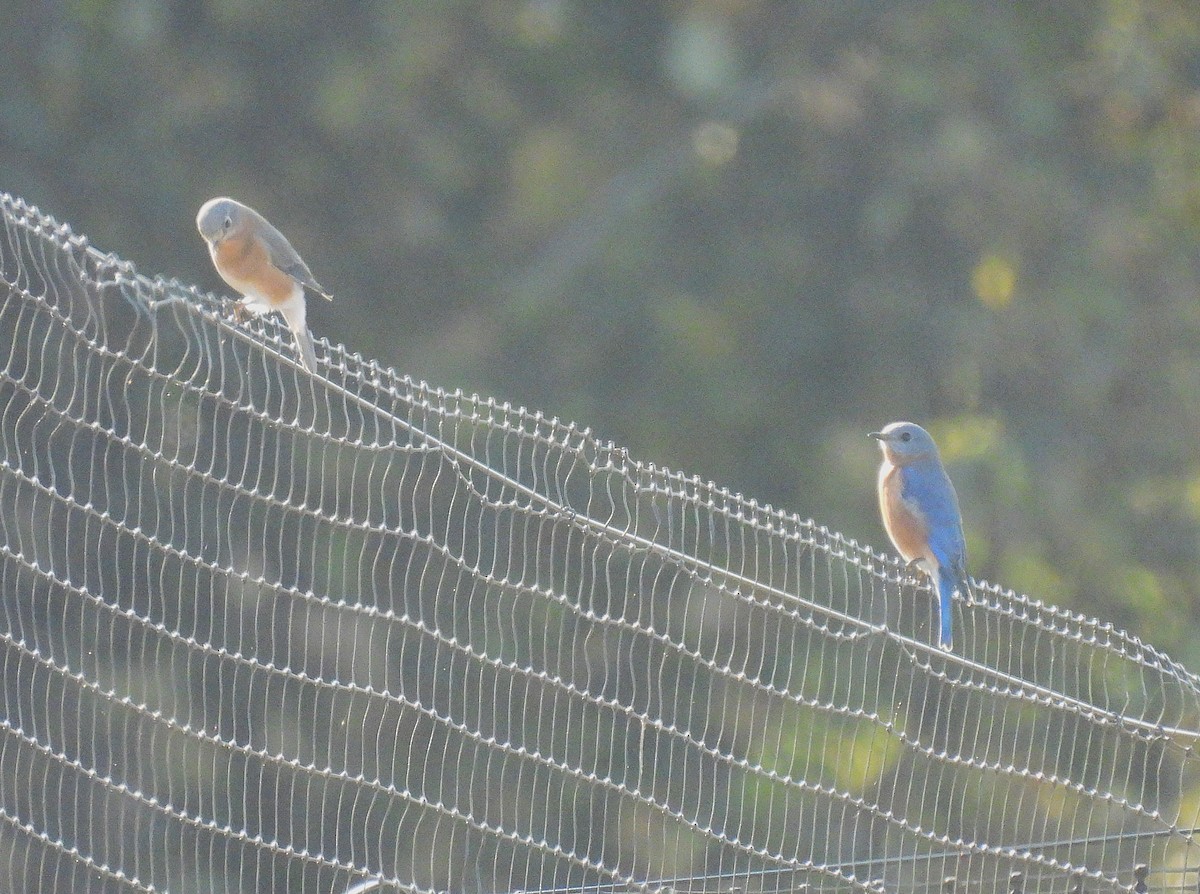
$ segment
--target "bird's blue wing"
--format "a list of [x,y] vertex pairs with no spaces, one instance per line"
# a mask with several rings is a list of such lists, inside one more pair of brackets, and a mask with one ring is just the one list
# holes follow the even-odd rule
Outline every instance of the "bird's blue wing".
[[939,644],[946,649],[952,648],[952,594],[957,589],[964,598],[970,596],[969,579],[966,570],[965,543],[959,507],[955,491],[940,462],[934,460],[914,463],[904,468],[904,497],[921,508],[927,523],[929,547],[939,564],[935,582],[939,598]]
[[940,463],[935,460],[917,462],[904,467],[904,498],[920,507],[927,525],[930,548],[941,564],[950,566],[965,567],[965,546],[960,512],[956,495],[952,485]]
[[302,285],[320,294],[328,299],[332,297],[326,289],[315,281],[308,266],[283,235],[273,226],[263,218],[262,238],[267,247],[271,263],[280,270]]

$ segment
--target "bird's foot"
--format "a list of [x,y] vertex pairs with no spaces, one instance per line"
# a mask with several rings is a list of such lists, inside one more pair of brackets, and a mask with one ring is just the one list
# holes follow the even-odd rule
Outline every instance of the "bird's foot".
[[929,577],[928,571],[922,565],[920,559],[913,559],[906,564],[904,570],[904,577],[905,581],[919,584],[921,581]]

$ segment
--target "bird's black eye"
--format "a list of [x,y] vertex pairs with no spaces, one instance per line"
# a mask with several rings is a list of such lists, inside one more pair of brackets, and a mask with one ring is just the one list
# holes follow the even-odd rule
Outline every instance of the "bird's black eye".
[[223,229],[227,230],[231,228],[232,224],[232,220],[230,216],[226,216],[223,222]]
[[912,436],[910,432],[903,432],[900,437],[901,441],[905,442],[909,442],[911,440]]

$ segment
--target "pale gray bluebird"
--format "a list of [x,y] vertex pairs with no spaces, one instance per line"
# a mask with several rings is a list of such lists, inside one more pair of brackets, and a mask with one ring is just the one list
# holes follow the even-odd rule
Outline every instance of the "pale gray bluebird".
[[970,594],[970,583],[966,568],[965,543],[959,506],[954,488],[943,466],[934,440],[921,426],[907,422],[895,422],[869,436],[878,440],[884,456],[878,479],[878,493],[884,526],[893,544],[905,561],[927,573],[933,581],[939,599],[940,615],[939,645],[948,651],[952,648],[952,595],[956,590],[965,597]]
[[199,210],[196,221],[198,230],[208,244],[214,266],[227,284],[245,297],[239,307],[256,315],[277,311],[282,315],[295,340],[301,361],[310,372],[316,370],[316,357],[306,321],[305,287],[329,299],[333,296],[315,280],[308,267],[286,238],[257,211],[231,198],[219,197],[208,201]]

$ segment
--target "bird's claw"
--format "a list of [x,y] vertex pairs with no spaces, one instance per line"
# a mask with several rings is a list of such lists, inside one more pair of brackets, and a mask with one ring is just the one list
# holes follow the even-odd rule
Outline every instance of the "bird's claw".
[[905,581],[918,584],[929,576],[927,571],[921,564],[920,559],[913,559],[906,563],[903,576]]

